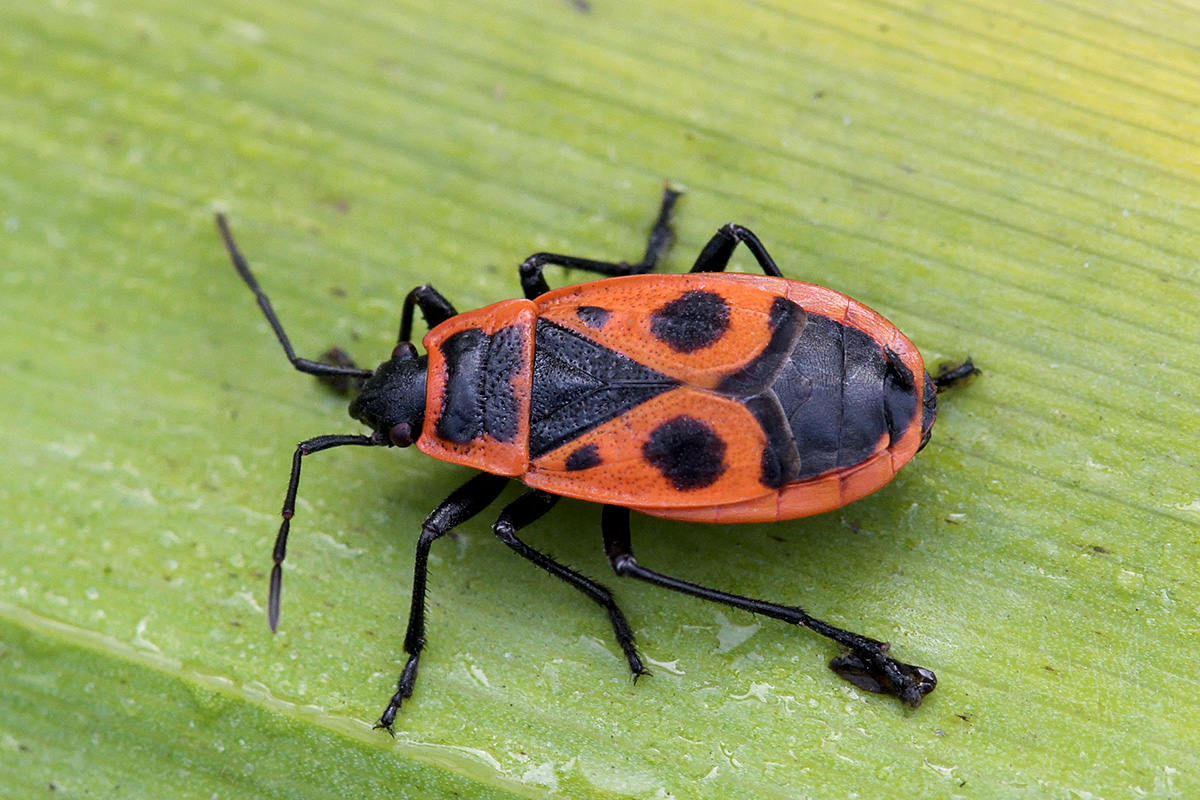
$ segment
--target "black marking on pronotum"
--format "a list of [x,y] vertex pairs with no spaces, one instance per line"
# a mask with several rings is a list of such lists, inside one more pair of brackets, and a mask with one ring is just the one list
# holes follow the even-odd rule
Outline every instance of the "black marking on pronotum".
[[511,382],[523,365],[524,357],[522,332],[518,326],[509,326],[489,335],[476,328],[460,331],[447,338],[440,346],[446,365],[445,395],[435,429],[438,436],[452,442],[461,444],[470,442],[485,434],[500,442],[511,442],[517,434],[520,405]]
[[576,308],[576,315],[582,322],[592,328],[597,329],[602,328],[611,316],[612,312],[607,309],[596,306],[580,306]]
[[518,418],[521,408],[511,381],[526,364],[524,329],[514,325],[498,330],[492,336],[484,371],[484,380],[480,400],[483,406],[484,432],[500,442],[512,442],[515,438],[519,427]]
[[594,442],[580,447],[572,452],[567,458],[565,464],[566,470],[571,471],[578,471],[585,470],[598,465],[601,463],[598,446]]
[[724,459],[727,445],[707,424],[693,417],[681,415],[662,424],[652,431],[643,447],[643,456],[670,481],[677,490],[684,491],[703,488],[713,484],[726,470]]
[[536,459],[635,407],[679,385],[678,381],[641,364],[626,356],[604,347],[577,333],[547,320],[539,319],[536,324],[535,345],[530,411],[530,459]]
[[785,362],[791,355],[806,325],[807,315],[803,308],[784,297],[775,297],[768,316],[768,323],[771,333],[768,343],[754,359],[739,370],[724,377],[717,387],[717,391],[735,397],[748,397],[761,392],[773,385]]
[[728,329],[730,324],[730,314],[727,301],[717,293],[692,289],[676,299],[665,304],[651,314],[651,333],[677,352],[690,353],[711,345],[718,341]]

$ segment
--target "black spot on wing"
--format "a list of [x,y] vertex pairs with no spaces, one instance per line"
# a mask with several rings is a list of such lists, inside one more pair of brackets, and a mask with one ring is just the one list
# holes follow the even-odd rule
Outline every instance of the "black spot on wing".
[[565,466],[568,471],[581,471],[599,465],[601,461],[597,444],[588,444],[578,448],[571,453],[566,460]]
[[718,294],[708,291],[692,290],[665,304],[651,314],[651,333],[677,352],[690,353],[711,345],[718,341],[728,329],[730,324],[730,313],[727,301]]
[[643,447],[643,453],[648,462],[656,468],[680,491],[693,490],[710,486],[722,475],[726,468],[724,461],[726,444],[706,423],[689,416],[678,416],[658,426],[649,436]]
[[656,396],[677,386],[677,381],[568,329],[540,318],[536,326],[530,417],[530,457],[536,459]]
[[585,324],[592,328],[597,329],[602,328],[611,316],[612,312],[607,309],[596,306],[580,306],[576,308],[576,316]]

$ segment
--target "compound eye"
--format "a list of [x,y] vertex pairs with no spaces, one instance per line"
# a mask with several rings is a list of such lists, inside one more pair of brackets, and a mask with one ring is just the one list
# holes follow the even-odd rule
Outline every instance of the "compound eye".
[[413,344],[409,342],[399,342],[395,347],[392,354],[392,358],[416,359],[418,356],[417,350]]
[[394,445],[400,447],[407,447],[413,444],[413,434],[411,425],[407,423],[400,423],[393,426],[389,431],[389,438]]

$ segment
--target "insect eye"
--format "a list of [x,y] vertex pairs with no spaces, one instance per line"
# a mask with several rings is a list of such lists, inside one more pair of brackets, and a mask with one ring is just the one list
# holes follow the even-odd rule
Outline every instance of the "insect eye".
[[392,354],[392,358],[397,358],[414,359],[418,357],[417,351],[414,345],[409,342],[399,342],[395,347]]
[[400,423],[391,427],[389,431],[389,438],[394,445],[400,447],[408,447],[413,443],[412,428],[408,423]]

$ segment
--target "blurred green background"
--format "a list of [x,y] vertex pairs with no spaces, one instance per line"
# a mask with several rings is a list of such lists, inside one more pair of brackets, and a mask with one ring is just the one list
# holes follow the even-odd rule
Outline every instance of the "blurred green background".
[[[1200,6],[1173,2],[842,0],[821,3],[594,0],[183,3],[176,0],[7,0],[0,12],[0,797],[136,797],[1185,798],[1200,794],[1200,574],[1200,276],[1195,239],[1200,223]],[[893,642],[897,656],[935,669],[942,683],[918,711],[854,689],[823,667],[836,649],[812,634],[613,578],[600,550],[598,507],[567,501],[528,534],[531,542],[615,588],[656,674],[633,687],[598,609],[491,540],[488,513],[433,550],[428,651],[395,740],[370,729],[397,675],[419,521],[468,474],[410,451],[332,450],[308,462],[291,546],[281,630],[272,638],[263,619],[271,545],[294,442],[321,433],[358,432],[340,400],[292,370],[223,253],[211,215],[224,208],[302,355],[339,343],[370,365],[390,352],[403,294],[429,280],[465,310],[519,294],[515,264],[537,249],[616,259],[637,256],[665,178],[686,185],[668,270],[683,271],[717,225],[734,219],[755,229],[790,276],[840,289],[886,314],[935,362],[971,354],[987,374],[945,400],[932,444],[883,492],[820,518],[770,525],[709,527],[634,518],[641,562],[716,587],[803,605],[817,616]],[[552,285],[587,279],[554,269]]]

